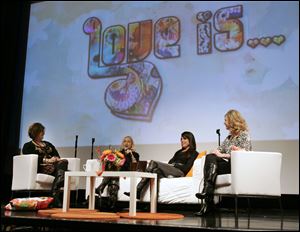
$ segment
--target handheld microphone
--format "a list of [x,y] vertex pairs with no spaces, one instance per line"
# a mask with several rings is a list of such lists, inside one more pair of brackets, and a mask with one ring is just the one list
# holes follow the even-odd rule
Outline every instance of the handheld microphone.
[[77,145],[78,139],[78,135],[76,135],[75,142],[75,151],[74,156],[76,159],[77,155]]
[[93,147],[95,140],[95,138],[92,138],[92,142],[91,155],[91,159],[93,159]]
[[220,146],[220,129],[217,129],[216,132],[218,135],[218,146]]

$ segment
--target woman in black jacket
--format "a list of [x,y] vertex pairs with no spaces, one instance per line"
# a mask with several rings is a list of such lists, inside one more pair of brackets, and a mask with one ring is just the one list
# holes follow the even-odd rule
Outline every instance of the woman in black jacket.
[[51,191],[54,198],[54,207],[62,207],[61,203],[59,199],[59,190],[64,184],[64,174],[68,167],[68,161],[64,159],[60,159],[59,153],[57,151],[54,145],[47,141],[43,140],[45,133],[45,127],[41,123],[38,122],[31,124],[28,130],[28,135],[32,140],[24,144],[22,151],[23,155],[30,154],[38,154],[38,173],[42,173],[54,176],[55,178],[53,182]]
[[[193,165],[194,161],[199,153],[196,150],[196,144],[194,136],[191,132],[186,131],[181,134],[181,149],[176,152],[173,157],[169,160],[168,164],[157,161],[151,160],[147,168],[146,167],[146,172],[154,173],[158,173],[158,178],[169,177],[182,177],[186,175],[189,171]],[[142,178],[142,179],[137,186],[137,199],[140,199],[142,191],[149,182],[149,178]],[[130,196],[130,192],[124,192],[125,195]]]

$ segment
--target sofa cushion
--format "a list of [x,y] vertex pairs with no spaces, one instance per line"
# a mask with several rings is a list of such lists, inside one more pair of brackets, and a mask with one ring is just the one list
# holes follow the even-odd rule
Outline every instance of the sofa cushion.
[[49,175],[41,173],[38,173],[36,178],[36,182],[39,183],[48,184],[52,184],[55,178],[54,176]]
[[216,181],[216,187],[226,186],[231,185],[231,174],[221,174],[223,175],[218,175]]
[[[200,152],[196,158],[197,159],[201,158],[206,155],[206,151],[201,151],[203,152]],[[192,177],[193,175],[193,165],[192,167],[188,173],[187,172],[186,177]]]

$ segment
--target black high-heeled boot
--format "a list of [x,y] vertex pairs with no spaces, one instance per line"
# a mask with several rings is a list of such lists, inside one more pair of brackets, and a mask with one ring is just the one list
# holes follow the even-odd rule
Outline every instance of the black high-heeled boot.
[[52,196],[54,200],[53,201],[51,205],[53,206],[51,207],[58,208],[62,208],[62,204],[59,197],[59,191],[58,191],[54,193],[53,192]]
[[203,216],[208,215],[214,212],[215,208],[215,206],[213,200],[213,195],[208,195],[204,198],[206,199],[202,199],[202,203],[201,206],[200,211],[199,211],[195,213],[193,213],[197,216]]
[[[149,178],[142,178],[142,180],[138,183],[137,188],[137,194],[136,198],[140,200],[141,196],[141,193],[142,191],[149,182]],[[155,161],[151,160],[148,166],[145,171],[147,172],[154,173],[154,171],[157,167],[157,163]],[[127,196],[130,196],[130,192],[125,192],[123,193]]]
[[195,196],[199,199],[203,199],[208,195],[213,195],[215,182],[217,175],[217,165],[214,163],[210,163],[209,167],[207,171],[204,176],[204,185],[203,189],[201,193],[196,193]]
[[61,208],[62,206],[62,204],[59,198],[59,191],[62,186],[63,188],[64,182],[64,178],[65,170],[58,169],[56,176],[53,182],[51,191],[54,199],[53,204],[54,207]]
[[214,163],[210,163],[207,172],[205,172],[204,185],[203,189],[201,193],[196,193],[196,197],[200,199],[201,199],[201,206],[200,211],[195,213],[196,216],[203,216],[208,214],[214,211],[214,206],[213,197],[215,182],[217,175],[217,165]]
[[113,181],[113,184],[108,185],[109,201],[109,206],[110,210],[115,211],[116,207],[116,203],[118,198],[118,193],[119,187],[118,183],[114,183]]
[[105,188],[108,184],[110,182],[110,178],[108,177],[104,177],[100,185],[96,188],[95,192],[99,195],[101,195],[103,192]]
[[[136,197],[139,201],[141,197],[141,193],[145,186],[149,183],[149,179],[147,178],[142,178],[142,180],[138,183],[137,188],[137,193]],[[130,192],[124,192],[125,195],[130,197]]]

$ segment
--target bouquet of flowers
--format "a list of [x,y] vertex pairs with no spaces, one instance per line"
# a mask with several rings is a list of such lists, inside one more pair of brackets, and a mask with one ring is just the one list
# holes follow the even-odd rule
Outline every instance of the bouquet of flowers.
[[100,148],[100,146],[97,150],[98,155],[99,153],[99,158],[102,165],[102,170],[100,174],[100,176],[103,171],[119,171],[124,164],[125,162],[125,157],[120,151],[116,150],[109,149],[105,150],[101,153]]

